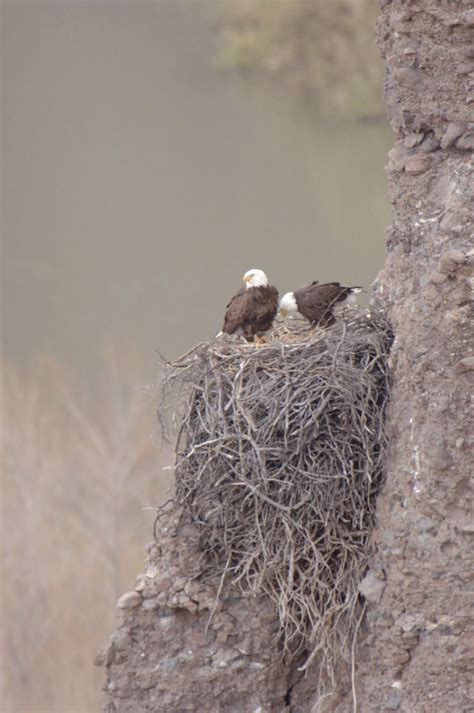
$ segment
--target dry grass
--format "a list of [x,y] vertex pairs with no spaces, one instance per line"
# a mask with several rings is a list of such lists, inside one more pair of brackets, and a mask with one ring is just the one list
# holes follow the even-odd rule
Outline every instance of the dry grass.
[[311,334],[306,323],[296,319],[288,326],[278,325],[268,344],[259,347],[226,337],[200,345],[165,370],[163,399],[160,415],[164,422],[167,408],[179,398],[181,409],[172,411],[180,423],[176,449],[176,507],[197,526],[206,577],[225,578],[246,593],[265,594],[274,602],[280,621],[282,654],[288,656],[305,655],[306,665],[319,660],[321,675],[332,677],[336,660],[349,657],[358,622],[358,583],[366,570],[375,515],[375,502],[383,481],[386,440],[384,421],[389,392],[387,361],[392,335],[383,315],[351,309],[332,329]]
[[153,401],[142,394],[147,372],[139,356],[129,350],[107,349],[94,400],[84,398],[84,385],[57,360],[41,359],[30,369],[3,364],[3,395],[1,433],[2,481],[1,515],[2,621],[3,675],[0,710],[10,713],[97,712],[101,709],[103,671],[92,666],[93,657],[109,638],[115,622],[115,603],[119,595],[131,587],[144,559],[143,544],[150,536],[152,513],[142,511],[145,506],[156,506],[163,497],[167,485],[160,473],[160,453],[152,441]]

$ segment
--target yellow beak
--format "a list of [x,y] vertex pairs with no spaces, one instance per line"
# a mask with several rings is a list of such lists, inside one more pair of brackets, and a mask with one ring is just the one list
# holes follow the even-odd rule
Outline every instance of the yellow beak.
[[279,313],[280,317],[284,319],[287,315],[287,310],[283,308],[281,308]]
[[250,281],[251,277],[248,275],[244,275],[242,278],[243,282],[247,283],[248,282]]

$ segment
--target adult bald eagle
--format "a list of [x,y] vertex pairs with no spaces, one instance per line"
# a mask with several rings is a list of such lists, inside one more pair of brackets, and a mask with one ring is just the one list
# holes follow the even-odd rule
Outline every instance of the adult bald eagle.
[[246,272],[242,279],[247,284],[232,299],[227,306],[222,331],[228,334],[242,334],[247,341],[253,341],[255,337],[259,337],[270,329],[278,310],[278,290],[273,286],[268,284],[268,278],[261,269],[251,269]]
[[282,298],[280,304],[280,314],[283,318],[289,313],[298,312],[310,322],[312,326],[319,326],[326,327],[334,323],[336,315],[345,304],[356,304],[355,294],[361,291],[361,287],[344,287],[338,282],[320,284],[316,281],[312,282],[293,292],[286,293]]

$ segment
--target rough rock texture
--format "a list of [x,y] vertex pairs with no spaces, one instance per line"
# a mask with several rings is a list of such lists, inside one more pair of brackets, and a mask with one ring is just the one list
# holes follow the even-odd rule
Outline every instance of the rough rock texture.
[[[388,257],[374,287],[377,299],[386,305],[396,336],[392,353],[393,387],[390,424],[391,449],[387,483],[378,504],[378,525],[372,568],[375,577],[366,581],[368,605],[365,627],[365,643],[360,646],[356,676],[359,710],[364,713],[397,710],[407,713],[466,713],[474,710],[474,550],[472,416],[474,394],[473,285],[474,256],[473,243],[474,171],[472,148],[474,121],[474,10],[471,2],[385,0],[378,28],[379,44],[387,63],[386,104],[396,143],[389,156],[388,177],[395,218],[388,232]],[[339,713],[351,711],[350,695],[333,708]],[[381,597],[377,574],[385,580]]]
[[168,518],[161,527],[156,542],[149,546],[148,566],[144,574],[138,577],[135,591],[124,594],[119,600],[119,623],[109,645],[96,656],[95,664],[107,666],[107,694],[106,713],[151,713],[164,712],[255,713],[269,710],[286,711],[288,676],[282,670],[272,641],[278,624],[275,614],[264,601],[233,596],[224,587],[217,602],[218,586],[207,585],[197,580],[201,572],[193,527],[187,525],[178,527]]
[[[379,43],[388,68],[386,88],[387,113],[396,138],[388,163],[389,188],[394,210],[393,224],[387,231],[387,261],[374,286],[374,298],[386,306],[397,337],[392,352],[393,394],[390,412],[391,446],[386,487],[378,503],[379,519],[371,568],[358,587],[367,602],[366,620],[356,656],[355,682],[359,713],[398,711],[405,713],[466,713],[474,711],[473,515],[472,418],[474,369],[472,289],[473,285],[474,117],[474,11],[471,0],[381,0],[382,14],[378,28]],[[318,702],[310,674],[303,679],[296,669],[281,671],[271,642],[276,620],[262,601],[238,599],[225,590],[216,609],[216,589],[194,583],[198,559],[192,545],[192,533],[168,531],[150,550],[149,568],[137,586],[141,598],[122,597],[121,619],[111,645],[96,660],[107,666],[107,713],[140,713],[200,711],[223,713],[350,713],[354,708],[350,681],[343,675],[334,694]]]

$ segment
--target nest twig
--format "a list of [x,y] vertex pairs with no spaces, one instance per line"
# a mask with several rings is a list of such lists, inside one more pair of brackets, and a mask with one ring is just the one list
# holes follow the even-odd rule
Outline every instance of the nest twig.
[[164,384],[169,398],[162,403],[162,418],[166,405],[179,399],[181,408],[176,454],[176,504],[195,524],[208,575],[226,578],[246,592],[266,595],[274,602],[281,625],[281,646],[285,656],[305,653],[307,665],[318,658],[326,674],[334,672],[334,661],[349,656],[357,623],[358,585],[366,569],[375,514],[375,501],[383,482],[386,442],[384,419],[389,393],[387,358],[392,336],[383,315],[353,308],[330,329],[312,334],[306,323],[298,319],[276,327],[270,341],[261,347],[247,344],[239,339],[222,337],[198,346],[165,371]]

